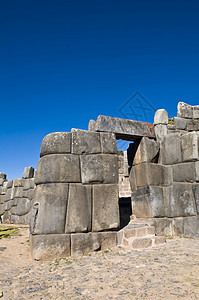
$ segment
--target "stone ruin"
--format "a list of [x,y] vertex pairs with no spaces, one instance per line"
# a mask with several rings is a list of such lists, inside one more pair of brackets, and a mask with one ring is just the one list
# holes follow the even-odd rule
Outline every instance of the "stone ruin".
[[[47,135],[42,141],[40,157],[34,179],[25,177],[3,185],[0,199],[5,211],[4,216],[12,222],[18,222],[20,209],[30,216],[30,235],[32,255],[34,259],[54,258],[82,254],[112,247],[118,244],[130,246],[136,248],[164,242],[164,235],[180,235],[190,237],[199,238],[199,106],[192,106],[179,102],[177,117],[169,119],[167,112],[163,109],[158,110],[155,115],[153,124],[104,116],[99,116],[97,121],[91,120],[89,124],[89,130],[72,129],[71,132],[58,132]],[[127,140],[130,144],[127,151],[117,151],[117,139]],[[29,209],[25,209],[26,205],[24,199],[27,199]],[[31,215],[29,212],[31,206]]]

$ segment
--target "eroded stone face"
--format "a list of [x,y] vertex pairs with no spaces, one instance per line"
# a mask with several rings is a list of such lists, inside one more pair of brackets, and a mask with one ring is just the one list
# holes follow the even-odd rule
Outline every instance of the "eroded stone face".
[[42,142],[40,153],[40,157],[50,154],[63,154],[70,153],[71,151],[71,133],[67,132],[53,132],[55,133],[51,133],[44,137],[43,141]]

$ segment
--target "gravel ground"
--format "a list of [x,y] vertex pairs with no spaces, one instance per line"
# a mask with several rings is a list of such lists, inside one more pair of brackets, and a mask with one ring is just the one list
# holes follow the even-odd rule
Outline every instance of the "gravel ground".
[[118,247],[110,250],[98,252],[77,257],[64,258],[52,261],[38,262],[32,260],[30,256],[29,239],[28,229],[23,227],[20,231],[21,235],[7,239],[0,239],[0,247],[6,247],[6,249],[0,251],[0,297],[5,300],[10,299],[14,300],[31,299],[115,299],[119,300],[126,299],[199,299],[199,240],[194,239],[180,238],[168,239],[166,244],[143,250],[125,250]]

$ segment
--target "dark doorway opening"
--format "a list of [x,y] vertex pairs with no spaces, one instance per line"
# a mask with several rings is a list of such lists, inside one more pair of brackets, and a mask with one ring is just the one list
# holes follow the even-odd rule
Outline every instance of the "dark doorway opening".
[[120,229],[124,228],[130,221],[130,217],[132,214],[132,208],[131,201],[131,197],[128,197],[124,198],[119,198],[119,205],[120,221]]

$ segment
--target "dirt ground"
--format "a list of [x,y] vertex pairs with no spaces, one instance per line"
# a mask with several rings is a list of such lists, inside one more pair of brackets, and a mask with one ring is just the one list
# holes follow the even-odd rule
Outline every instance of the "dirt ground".
[[102,251],[81,256],[65,258],[52,261],[39,262],[33,261],[30,255],[29,238],[29,229],[23,226],[20,230],[20,236],[14,236],[9,239],[0,239],[0,298],[5,300],[10,299],[14,300],[31,299],[115,299],[119,300],[124,299],[199,299],[199,240],[194,239],[180,238],[168,239],[166,244],[165,244],[142,250],[125,250],[119,247],[110,250]]

